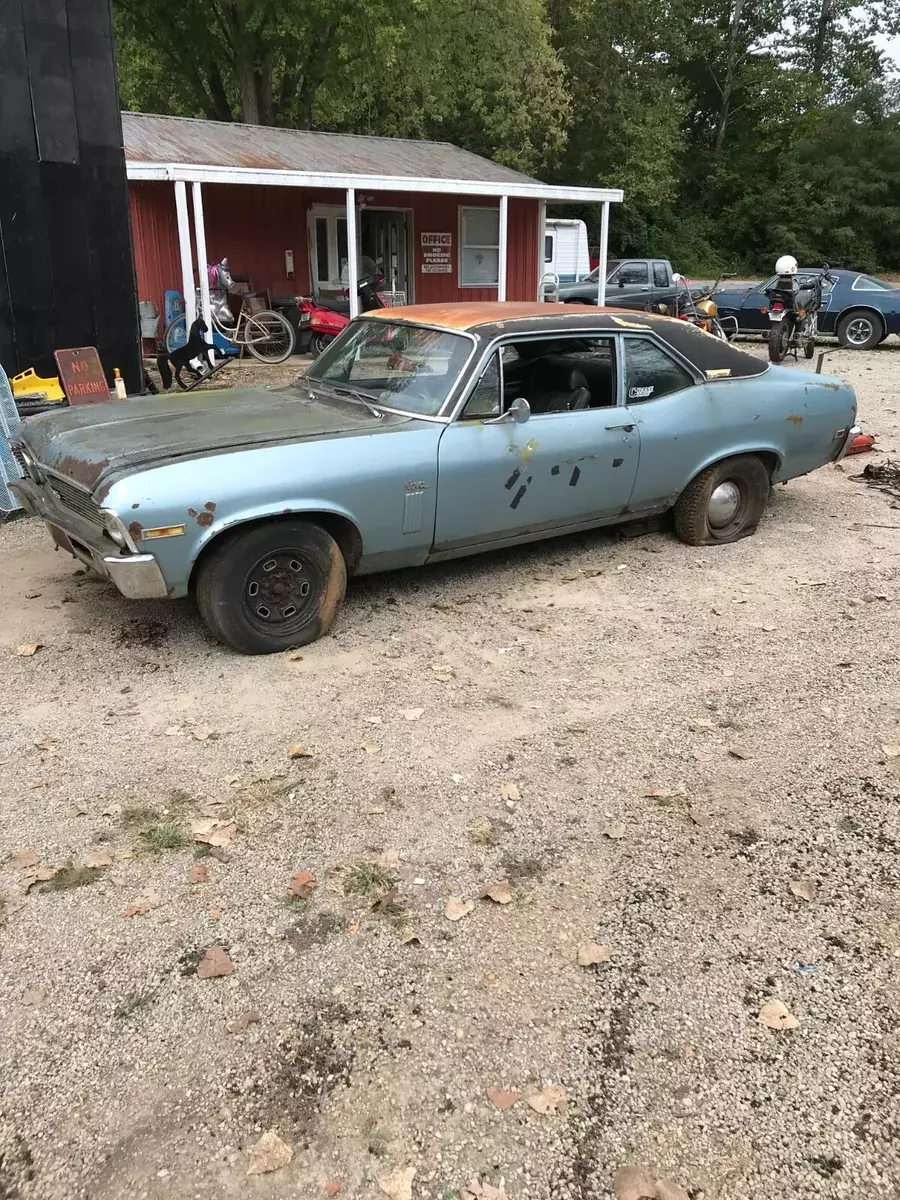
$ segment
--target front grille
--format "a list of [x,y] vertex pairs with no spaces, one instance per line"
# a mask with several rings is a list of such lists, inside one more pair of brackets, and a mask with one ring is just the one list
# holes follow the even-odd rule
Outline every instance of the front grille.
[[64,506],[99,528],[103,528],[103,520],[98,506],[89,494],[66,480],[53,476],[48,479],[48,484]]

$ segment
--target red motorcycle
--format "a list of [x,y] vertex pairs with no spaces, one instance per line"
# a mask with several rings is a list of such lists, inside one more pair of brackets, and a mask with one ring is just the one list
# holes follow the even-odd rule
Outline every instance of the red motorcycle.
[[[332,342],[350,322],[350,309],[349,298],[343,299],[303,298],[299,304],[300,320],[303,327],[309,330],[309,351],[314,359]],[[365,277],[359,281],[358,290],[361,312],[387,307],[377,289],[384,283],[384,278],[379,276],[374,278]]]

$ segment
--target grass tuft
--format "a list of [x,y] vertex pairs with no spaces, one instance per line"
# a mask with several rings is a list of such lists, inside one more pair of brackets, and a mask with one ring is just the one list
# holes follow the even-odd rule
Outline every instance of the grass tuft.
[[138,838],[143,849],[156,854],[171,850],[183,849],[188,843],[188,839],[180,827],[172,822],[164,822],[145,827],[139,831]]
[[372,862],[358,862],[346,870],[343,882],[343,890],[346,895],[358,895],[368,897],[374,897],[385,893],[391,886],[393,882],[392,877]]
[[43,885],[43,890],[54,891],[69,890],[89,885],[100,880],[105,872],[105,868],[74,867],[70,865],[59,869],[54,876]]

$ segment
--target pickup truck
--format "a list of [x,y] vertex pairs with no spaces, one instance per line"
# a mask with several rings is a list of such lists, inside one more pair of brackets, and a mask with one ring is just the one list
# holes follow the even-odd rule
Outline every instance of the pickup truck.
[[[630,258],[618,260],[610,260],[607,265],[607,286],[606,303],[610,306],[657,311],[657,306],[661,304],[673,307],[677,286],[671,264],[668,260],[644,258]],[[559,288],[559,300],[564,303],[597,303],[598,267],[589,274],[574,283],[561,284]]]

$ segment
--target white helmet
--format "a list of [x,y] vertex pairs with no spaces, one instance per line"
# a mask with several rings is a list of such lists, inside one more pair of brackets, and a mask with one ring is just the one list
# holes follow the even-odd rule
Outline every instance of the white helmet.
[[798,267],[797,261],[792,255],[783,255],[776,261],[775,270],[778,275],[796,275]]

